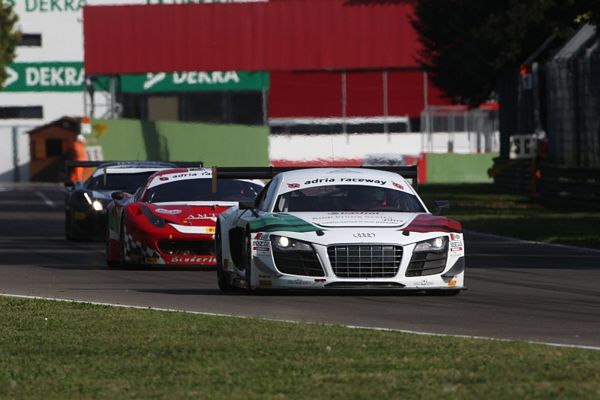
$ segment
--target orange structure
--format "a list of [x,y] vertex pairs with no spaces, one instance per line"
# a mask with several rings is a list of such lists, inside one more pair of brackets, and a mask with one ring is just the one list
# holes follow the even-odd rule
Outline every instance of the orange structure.
[[79,141],[78,137],[80,130],[80,118],[70,117],[64,117],[59,119],[38,127],[28,132],[30,145],[30,181],[37,182],[56,182],[64,180],[66,178],[86,179],[92,171],[84,171],[81,167],[76,176],[64,176],[64,164],[65,160],[86,160],[87,157],[83,141]]

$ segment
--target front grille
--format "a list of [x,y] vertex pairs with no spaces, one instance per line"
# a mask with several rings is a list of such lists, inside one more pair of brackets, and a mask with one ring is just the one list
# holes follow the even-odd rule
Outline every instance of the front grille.
[[161,252],[171,255],[199,255],[214,254],[214,246],[213,241],[161,241],[157,244]]
[[273,255],[276,267],[280,272],[288,274],[308,276],[325,276],[322,266],[315,252],[313,251],[284,251],[278,250],[273,246]]
[[362,245],[341,245],[331,246],[327,249],[329,258],[333,271],[337,277],[346,278],[388,278],[396,276],[400,267],[403,253],[403,246],[385,245]]
[[432,275],[441,273],[446,268],[447,252],[447,251],[440,252],[422,252],[414,253],[407,269],[406,276],[408,277]]

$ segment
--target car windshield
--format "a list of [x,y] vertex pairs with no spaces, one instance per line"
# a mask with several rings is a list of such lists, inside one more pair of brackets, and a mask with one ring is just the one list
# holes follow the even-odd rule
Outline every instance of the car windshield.
[[123,191],[130,193],[134,193],[140,186],[144,186],[149,177],[156,171],[146,171],[148,172],[134,173],[113,173],[101,174],[92,178],[88,181],[87,188],[92,190]]
[[201,179],[181,180],[163,184],[149,188],[144,194],[143,201],[152,203],[171,202],[200,201],[253,201],[262,188],[262,186],[254,183],[238,180],[220,179],[217,183],[217,192],[212,192],[212,180],[208,178]]
[[373,211],[396,212],[425,212],[423,206],[415,195],[402,191],[388,188],[362,185],[328,185],[295,190],[280,195],[277,200],[274,211],[286,212],[317,211]]

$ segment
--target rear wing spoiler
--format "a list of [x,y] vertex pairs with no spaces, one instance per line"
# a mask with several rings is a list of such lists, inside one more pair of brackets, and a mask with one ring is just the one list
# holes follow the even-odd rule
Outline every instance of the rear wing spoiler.
[[[216,188],[216,179],[271,179],[276,175],[283,172],[301,169],[314,168],[322,168],[325,166],[279,167],[220,167],[212,166],[213,188]],[[410,180],[414,189],[417,190],[418,184],[418,169],[416,164],[409,166],[362,166],[358,167],[354,166],[349,167],[337,166],[334,168],[349,168],[372,169],[398,173],[403,177]]]
[[[71,169],[79,167],[86,168],[96,168],[102,164],[121,165],[127,165],[135,162],[143,164],[145,162],[152,163],[153,161],[140,160],[132,161],[122,161],[124,160],[116,161],[78,161],[66,160],[65,163],[65,171],[68,173]],[[199,167],[197,168],[203,167],[203,161],[165,161],[165,163],[173,164],[175,168],[176,167],[188,168]]]

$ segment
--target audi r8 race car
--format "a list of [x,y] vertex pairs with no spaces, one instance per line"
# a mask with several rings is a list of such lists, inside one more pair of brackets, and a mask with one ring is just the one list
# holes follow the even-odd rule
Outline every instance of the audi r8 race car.
[[147,265],[154,264],[184,266],[198,265],[205,266],[214,266],[216,262],[214,251],[214,240],[215,224],[218,214],[241,201],[253,201],[265,184],[258,180],[233,179],[213,180],[211,169],[184,169],[180,168],[161,171],[149,178],[147,184],[132,196],[120,193],[113,194],[115,200],[109,211],[106,253],[108,266]]
[[122,162],[69,162],[69,167],[78,166],[98,166],[87,180],[80,182],[65,181],[65,236],[67,240],[98,239],[104,238],[106,231],[106,208],[109,202],[112,201],[111,194],[116,191],[122,191],[132,193],[139,187],[144,185],[149,176],[160,169],[173,168],[175,164],[163,162],[129,161]]
[[[456,294],[464,288],[464,242],[460,223],[448,218],[431,214],[412,186],[398,173],[372,169],[346,168],[316,168],[282,172],[275,176],[258,196],[254,203],[243,203],[224,212],[219,216],[216,229],[217,271],[219,287],[225,292],[236,287],[251,289],[257,288],[280,289],[375,288],[430,291],[442,294]],[[439,202],[439,206],[447,206],[446,202]]]

